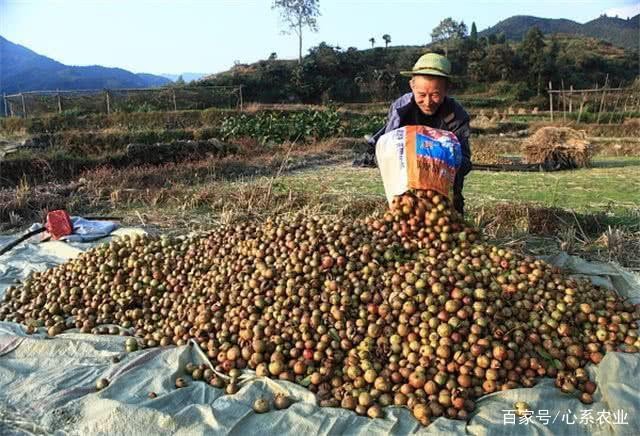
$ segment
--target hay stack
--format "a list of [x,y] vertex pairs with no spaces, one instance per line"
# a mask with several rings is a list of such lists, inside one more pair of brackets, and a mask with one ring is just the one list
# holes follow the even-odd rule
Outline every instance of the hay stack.
[[495,127],[495,123],[487,116],[482,113],[474,118],[473,119],[472,123],[475,128],[485,129],[493,127]]
[[586,133],[565,127],[543,127],[537,131],[530,137],[524,141],[522,150],[524,155],[524,162],[530,164],[542,164],[545,168],[554,169],[570,169],[590,166],[591,159],[595,152],[595,147],[588,143]]

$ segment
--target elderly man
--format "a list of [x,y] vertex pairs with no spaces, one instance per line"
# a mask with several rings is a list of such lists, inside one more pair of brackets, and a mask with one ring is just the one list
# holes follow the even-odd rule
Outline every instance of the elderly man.
[[421,125],[450,131],[455,134],[461,144],[462,154],[462,164],[455,178],[453,193],[453,204],[456,210],[462,214],[464,210],[464,199],[462,195],[464,179],[471,169],[471,154],[469,142],[470,130],[469,123],[470,117],[460,104],[447,95],[451,73],[451,65],[447,58],[441,55],[433,53],[427,53],[419,58],[411,71],[402,71],[402,75],[411,76],[410,84],[411,92],[404,95],[392,103],[387,118],[387,124],[372,137],[368,137],[369,149],[365,156],[354,162],[354,165],[367,166],[375,166],[375,145],[380,136],[397,128],[409,125]]

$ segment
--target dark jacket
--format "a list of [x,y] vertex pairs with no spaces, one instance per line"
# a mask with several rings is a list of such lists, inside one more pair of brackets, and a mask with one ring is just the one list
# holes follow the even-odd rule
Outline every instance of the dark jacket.
[[387,124],[370,138],[369,145],[374,147],[378,139],[384,134],[400,127],[418,124],[449,131],[455,134],[461,145],[462,155],[462,164],[459,172],[464,177],[471,169],[471,152],[469,143],[470,129],[469,123],[470,117],[463,107],[451,97],[447,96],[434,115],[424,115],[416,103],[411,92],[402,96],[392,103],[387,118]]

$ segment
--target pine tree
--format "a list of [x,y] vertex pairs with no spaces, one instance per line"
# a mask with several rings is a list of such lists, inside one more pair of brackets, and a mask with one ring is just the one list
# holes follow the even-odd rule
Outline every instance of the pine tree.
[[477,41],[478,37],[477,30],[475,22],[472,22],[472,24],[470,34],[470,39],[473,41]]

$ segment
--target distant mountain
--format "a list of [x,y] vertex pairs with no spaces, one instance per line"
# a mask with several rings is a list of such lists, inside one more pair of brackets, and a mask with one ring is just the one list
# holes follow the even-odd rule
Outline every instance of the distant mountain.
[[179,77],[180,76],[182,76],[184,81],[187,83],[197,80],[207,75],[209,73],[202,73],[184,72],[186,73],[177,74],[173,74],[165,73],[159,75],[166,78],[167,78],[175,82]]
[[627,19],[603,16],[583,24],[568,19],[551,19],[528,16],[513,16],[504,20],[489,28],[479,32],[479,36],[487,36],[503,32],[508,40],[521,40],[528,30],[533,26],[537,26],[543,34],[560,33],[582,35],[602,39],[623,48],[636,50],[640,50],[640,14]]
[[626,20],[613,17],[602,16],[583,25],[582,34],[602,39],[622,47],[636,50],[640,50],[640,14]]
[[135,75],[145,81],[146,85],[145,87],[157,87],[165,85],[172,82],[171,80],[163,76],[145,73],[138,73]]
[[0,92],[9,94],[34,90],[51,90],[121,88],[143,88],[161,86],[172,82],[169,79],[151,74],[136,74],[120,68],[110,68],[99,66],[69,66],[42,55],[38,54],[23,46],[15,44],[0,35]]

